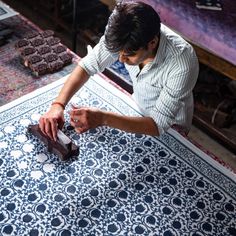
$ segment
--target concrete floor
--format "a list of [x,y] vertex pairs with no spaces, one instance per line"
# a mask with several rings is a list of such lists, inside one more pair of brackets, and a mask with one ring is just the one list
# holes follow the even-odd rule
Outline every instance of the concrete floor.
[[188,135],[190,139],[194,140],[196,142],[216,156],[222,160],[230,166],[235,170],[236,170],[236,154],[232,152],[226,148],[218,142],[208,135],[198,128],[196,126],[192,125],[191,129]]
[[[194,140],[196,142],[216,156],[222,160],[234,169],[236,170],[236,155],[229,150],[224,147],[211,137],[204,132],[193,125],[190,131],[189,135],[190,139]],[[62,42],[69,48],[72,49],[71,34],[70,34],[62,29],[55,29],[54,23],[41,15],[37,13],[31,9],[25,4],[20,3],[14,0],[3,0],[8,4],[16,10],[36,24],[44,30],[48,29],[52,29],[56,31],[57,36],[61,38]],[[80,56],[84,55],[86,46],[86,42],[79,37],[78,36],[77,47],[78,48],[77,53]],[[102,2],[106,2],[105,0]]]

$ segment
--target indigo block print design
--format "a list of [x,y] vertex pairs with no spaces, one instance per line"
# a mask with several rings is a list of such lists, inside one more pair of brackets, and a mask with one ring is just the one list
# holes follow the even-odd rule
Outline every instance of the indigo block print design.
[[[152,235],[177,236],[236,235],[236,182],[205,161],[199,154],[190,149],[172,134],[168,133],[158,139],[149,136],[129,134],[116,129],[105,127],[100,127],[80,135],[76,134],[68,122],[69,118],[66,112],[66,122],[64,130],[80,148],[80,154],[66,162],[62,162],[54,155],[48,153],[44,145],[26,131],[28,124],[37,122],[40,114],[46,111],[48,106],[57,94],[59,87],[55,87],[49,90],[43,88],[42,93],[29,97],[16,106],[12,105],[0,113],[0,235],[29,235],[33,236],[50,235],[64,236],[81,235],[117,235]],[[92,78],[83,90],[73,98],[74,102],[123,113],[129,115],[140,115],[135,109],[111,91],[107,90],[107,85]]]

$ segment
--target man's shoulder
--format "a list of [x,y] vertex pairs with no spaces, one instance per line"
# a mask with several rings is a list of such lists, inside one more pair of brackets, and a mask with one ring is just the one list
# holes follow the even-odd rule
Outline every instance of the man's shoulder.
[[174,54],[177,56],[184,53],[188,53],[188,52],[192,54],[193,50],[192,46],[183,38],[177,33],[165,25],[163,23],[161,26],[161,33],[163,38],[165,38],[166,44],[166,52],[169,53]]
[[189,45],[189,43],[179,34],[172,29],[167,26],[163,24],[161,24],[161,33],[166,39],[169,43],[176,44]]
[[176,38],[180,40],[184,40],[182,41],[186,42],[180,34],[179,34],[175,31],[162,23],[161,24],[161,34],[165,35],[167,37],[171,37]]

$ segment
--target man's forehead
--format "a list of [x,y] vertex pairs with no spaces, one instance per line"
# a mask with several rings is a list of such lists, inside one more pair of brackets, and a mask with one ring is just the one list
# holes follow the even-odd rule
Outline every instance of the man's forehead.
[[138,53],[141,49],[142,48],[139,49],[134,51],[124,50],[119,51],[119,54],[122,54],[124,56],[132,56]]

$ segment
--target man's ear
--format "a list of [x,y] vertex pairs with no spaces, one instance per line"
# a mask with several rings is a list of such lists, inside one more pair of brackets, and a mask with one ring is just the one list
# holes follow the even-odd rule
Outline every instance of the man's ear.
[[158,45],[159,39],[156,35],[148,44],[149,48],[152,50],[156,49],[157,45]]

